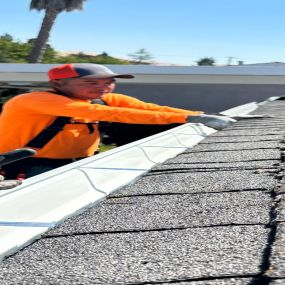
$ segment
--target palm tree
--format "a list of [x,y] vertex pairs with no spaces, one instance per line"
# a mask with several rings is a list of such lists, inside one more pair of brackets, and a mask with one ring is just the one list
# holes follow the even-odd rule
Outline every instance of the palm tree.
[[82,10],[83,6],[83,2],[87,0],[31,0],[30,9],[35,9],[39,11],[41,10],[45,10],[45,14],[38,36],[34,41],[33,47],[28,60],[29,63],[38,63],[42,61],[43,56],[49,37],[50,32],[58,14],[63,11],[67,11],[67,12],[75,10]]

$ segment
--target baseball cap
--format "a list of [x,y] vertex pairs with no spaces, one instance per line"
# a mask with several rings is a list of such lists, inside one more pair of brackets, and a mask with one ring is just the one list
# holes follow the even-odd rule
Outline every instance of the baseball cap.
[[50,80],[67,78],[79,78],[77,77],[83,78],[87,77],[88,78],[93,78],[97,79],[110,78],[116,77],[117,78],[125,78],[127,79],[134,78],[134,76],[129,74],[119,74],[115,73],[108,68],[102,65],[97,64],[85,63],[74,63],[72,64],[66,64],[58,66],[52,68],[48,71],[48,75]]

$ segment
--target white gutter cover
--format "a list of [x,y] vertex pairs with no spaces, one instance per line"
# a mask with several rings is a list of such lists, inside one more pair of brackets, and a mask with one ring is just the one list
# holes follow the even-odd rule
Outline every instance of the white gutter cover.
[[226,110],[222,112],[220,112],[220,114],[228,116],[233,116],[238,114],[239,115],[245,115],[251,112],[252,112],[258,108],[258,103],[256,102],[252,102],[247,104],[242,105]]
[[157,164],[175,156],[196,145],[206,137],[216,131],[201,124],[186,124],[169,130],[111,150],[67,165],[25,180],[23,184],[11,190],[0,191],[0,260],[16,252],[40,237],[45,232],[69,217],[77,214],[98,203],[112,192],[134,181]]

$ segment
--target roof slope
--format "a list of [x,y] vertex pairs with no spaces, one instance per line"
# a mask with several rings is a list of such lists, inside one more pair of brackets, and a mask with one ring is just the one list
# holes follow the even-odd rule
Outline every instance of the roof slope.
[[[283,138],[285,130],[285,101],[272,101],[260,106],[255,113],[273,115],[273,118],[240,121],[233,126],[210,136],[194,148],[156,167],[141,179],[109,196],[100,206],[92,208],[80,215],[68,220],[60,226],[48,232],[42,239],[0,263],[0,276],[1,284],[190,284],[196,285],[237,284],[260,284],[267,281],[271,284],[284,284],[285,272],[284,251],[285,225],[284,200],[280,199],[276,200],[276,196],[284,198],[285,187],[278,188],[283,175]],[[273,222],[277,216],[278,228]],[[269,261],[273,267],[269,270]]]

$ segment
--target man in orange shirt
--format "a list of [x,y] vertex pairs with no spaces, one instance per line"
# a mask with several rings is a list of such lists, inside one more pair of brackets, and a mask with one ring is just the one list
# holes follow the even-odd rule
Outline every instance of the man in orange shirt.
[[37,91],[19,95],[9,100],[4,106],[0,119],[0,152],[6,152],[17,148],[29,147],[38,151],[35,156],[20,163],[11,164],[4,168],[7,172],[8,176],[23,172],[29,177],[63,165],[78,159],[91,156],[97,151],[100,138],[98,128],[98,122],[103,121],[139,124],[162,124],[194,122],[200,122],[211,127],[220,129],[233,123],[233,119],[225,117],[206,115],[198,111],[192,111],[146,103],[134,98],[120,94],[112,93],[115,87],[115,78],[122,78],[129,79],[134,77],[128,74],[116,74],[104,66],[95,64],[65,64],[50,69],[48,73],[52,90],[48,91]]

